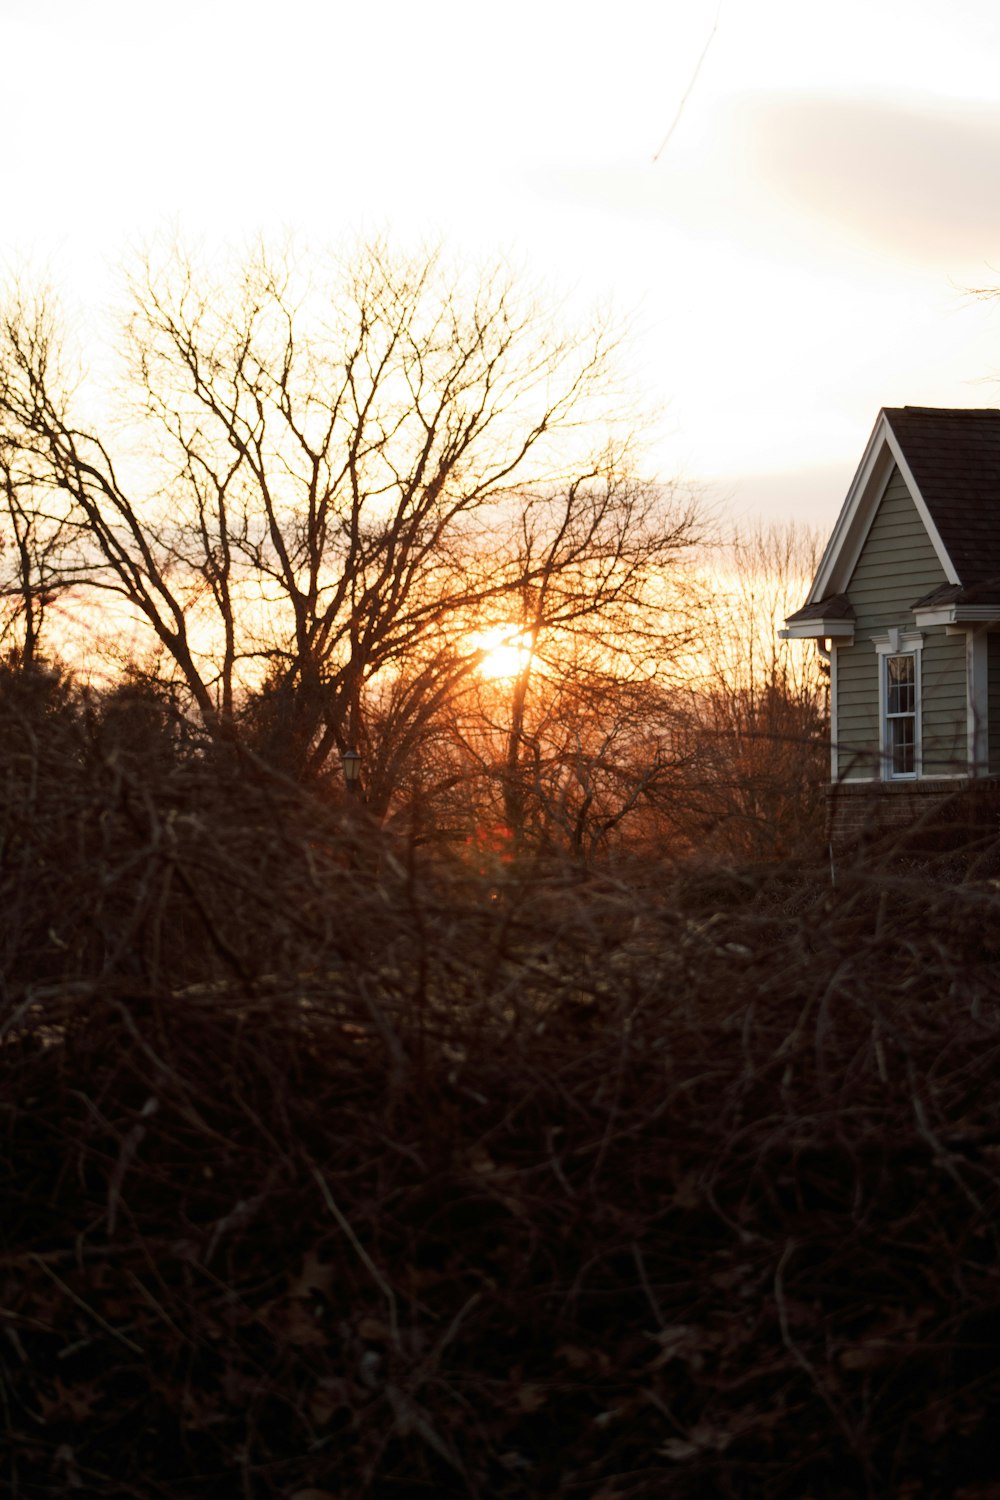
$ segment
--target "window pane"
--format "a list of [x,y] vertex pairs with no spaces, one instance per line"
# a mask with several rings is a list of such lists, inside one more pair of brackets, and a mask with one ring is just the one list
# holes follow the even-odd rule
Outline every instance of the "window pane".
[[913,775],[915,767],[915,718],[910,716],[891,719],[888,725],[892,772],[893,776]]
[[887,659],[888,687],[887,702],[887,710],[889,714],[912,714],[915,709],[915,664],[913,655],[892,656]]

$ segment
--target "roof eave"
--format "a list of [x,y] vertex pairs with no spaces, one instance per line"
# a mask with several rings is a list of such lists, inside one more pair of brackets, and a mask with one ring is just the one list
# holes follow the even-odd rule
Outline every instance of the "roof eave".
[[825,619],[819,618],[785,625],[778,633],[781,640],[804,640],[831,639],[840,644],[853,644],[855,626],[854,622],[840,618],[836,619]]
[[883,408],[880,412],[822,558],[807,603],[819,603],[828,596],[846,590],[894,466],[899,468],[949,583],[958,585],[961,581],[949,556]]
[[917,628],[927,628],[935,626],[973,626],[986,624],[1000,620],[1000,605],[994,604],[966,605],[960,604],[947,604],[914,609],[913,613]]

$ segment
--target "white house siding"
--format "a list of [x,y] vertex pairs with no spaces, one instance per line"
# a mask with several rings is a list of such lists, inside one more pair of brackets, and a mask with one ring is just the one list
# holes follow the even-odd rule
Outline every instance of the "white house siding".
[[837,700],[836,732],[838,778],[849,780],[866,780],[877,774],[877,753],[879,737],[878,714],[878,663],[874,650],[869,641],[857,641],[851,646],[837,646],[836,684]]
[[[878,776],[879,712],[878,658],[871,638],[893,627],[914,631],[913,601],[947,580],[900,472],[894,468],[846,591],[856,614],[855,644],[837,648],[837,729],[839,776],[850,781]],[[946,636],[943,627],[924,629],[921,671],[923,775],[942,775],[964,769],[967,738],[965,641],[961,636]]]
[[990,631],[987,637],[987,670],[989,710],[988,715],[988,770],[992,775],[1000,774],[1000,632]]
[[928,775],[967,774],[969,753],[966,674],[967,670],[965,633],[947,636],[942,626],[925,629],[921,668],[922,678],[922,696],[923,774]]

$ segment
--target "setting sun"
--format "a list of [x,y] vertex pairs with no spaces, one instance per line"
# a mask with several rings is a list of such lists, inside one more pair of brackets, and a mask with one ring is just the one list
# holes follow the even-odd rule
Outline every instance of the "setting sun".
[[512,626],[499,626],[477,634],[473,639],[476,650],[484,653],[477,669],[480,676],[492,680],[513,678],[529,664],[532,654],[524,634]]

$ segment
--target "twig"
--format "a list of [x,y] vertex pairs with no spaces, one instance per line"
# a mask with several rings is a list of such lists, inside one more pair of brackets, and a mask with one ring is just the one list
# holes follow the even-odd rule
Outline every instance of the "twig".
[[312,1173],[322,1193],[326,1204],[332,1215],[348,1239],[360,1259],[385,1297],[389,1308],[390,1330],[393,1343],[398,1351],[400,1343],[397,1309],[395,1294],[357,1237],[352,1227],[339,1208],[334,1199],[327,1183],[319,1168],[312,1166]]
[[717,30],[721,8],[720,0],[711,30],[696,64],[687,87],[680,101],[672,121],[659,147],[653,157],[653,164],[657,162],[665,150],[677,128],[688,100],[693,90]]
[[631,1248],[642,1286],[648,1301],[661,1330],[667,1326],[661,1308],[649,1282],[641,1250],[637,1242],[633,1242]]
[[829,1394],[816,1369],[792,1338],[788,1317],[787,1305],[784,1293],[784,1274],[785,1268],[798,1247],[794,1239],[789,1237],[775,1273],[774,1280],[774,1294],[782,1340],[790,1354],[808,1376],[815,1390],[851,1444],[852,1448],[856,1448],[855,1433]]
[[33,1253],[28,1257],[40,1267],[80,1309],[85,1312],[105,1331],[136,1355],[145,1358],[145,1351],[109,1323],[93,1308],[81,1298],[49,1267],[41,1256]]

